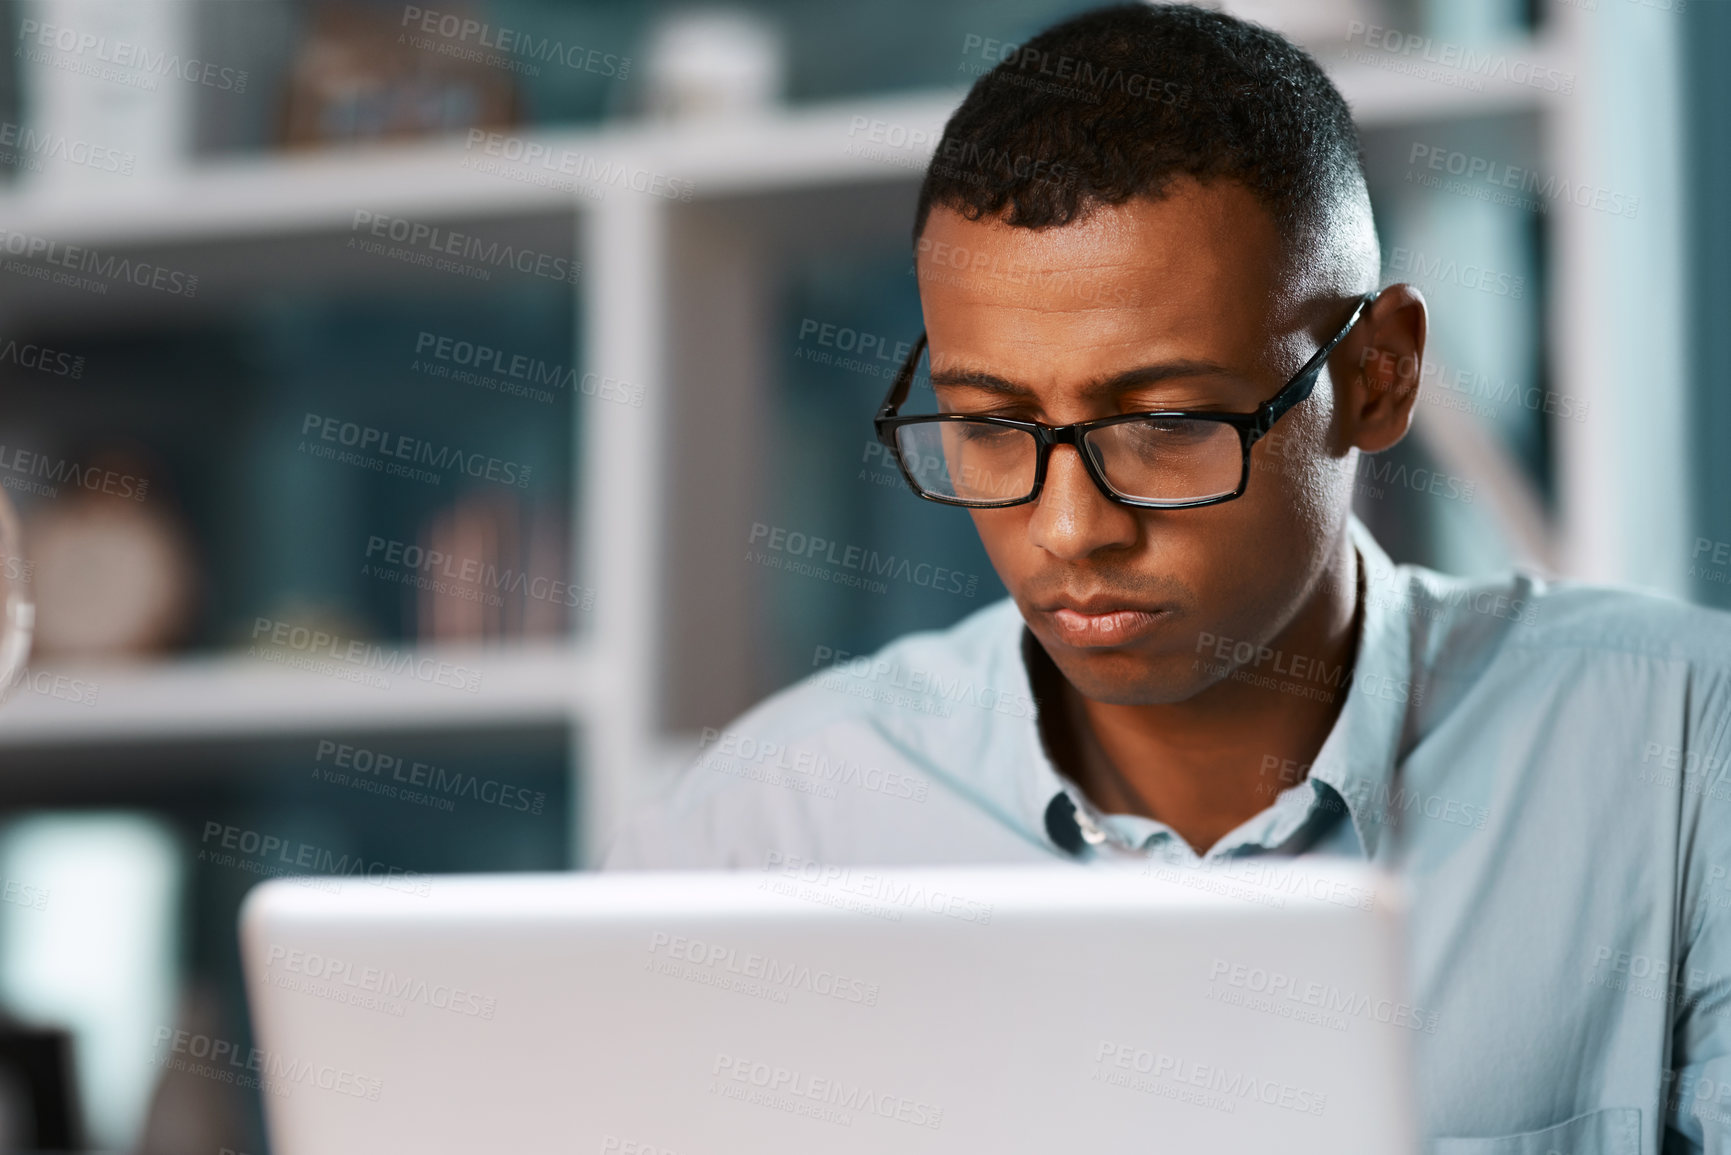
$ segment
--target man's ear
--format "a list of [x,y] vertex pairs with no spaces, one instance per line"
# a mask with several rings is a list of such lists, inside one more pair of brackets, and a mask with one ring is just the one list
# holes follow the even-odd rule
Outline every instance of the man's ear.
[[1400,283],[1385,287],[1331,361],[1331,373],[1337,388],[1337,407],[1344,442],[1367,453],[1382,452],[1399,442],[1408,430],[1419,391],[1427,327],[1427,306],[1421,293],[1412,285]]

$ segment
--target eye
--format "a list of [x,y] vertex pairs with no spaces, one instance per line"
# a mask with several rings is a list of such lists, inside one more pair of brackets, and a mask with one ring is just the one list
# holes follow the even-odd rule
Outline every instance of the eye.
[[964,422],[955,422],[955,432],[959,439],[972,442],[990,443],[996,441],[1006,441],[1011,438],[1024,436],[1020,431],[982,423]]
[[1140,422],[1128,423],[1131,434],[1147,443],[1171,444],[1205,440],[1214,433],[1212,423],[1180,418],[1148,419]]

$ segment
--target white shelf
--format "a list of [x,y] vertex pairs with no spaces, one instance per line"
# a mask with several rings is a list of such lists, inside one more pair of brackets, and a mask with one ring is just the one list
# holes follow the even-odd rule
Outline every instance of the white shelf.
[[243,654],[132,664],[32,665],[35,687],[15,686],[0,712],[0,748],[91,745],[130,742],[180,742],[362,730],[466,728],[499,724],[558,723],[570,720],[595,693],[597,664],[582,647],[556,643],[522,643],[503,648],[445,647],[409,651],[417,660],[427,657],[481,672],[476,692],[388,673],[389,689],[292,668]]
[[[516,178],[572,179],[547,168],[490,158],[461,137],[397,146],[335,147],[308,153],[202,163],[181,175],[152,181],[139,178],[80,191],[21,187],[0,195],[0,215],[13,230],[65,243],[114,246],[188,244],[349,229],[357,211],[426,220],[550,214],[595,207],[596,199]],[[525,130],[517,138],[560,158],[567,153],[605,172],[639,171],[688,184],[696,200],[844,184],[919,180],[939,131],[964,94],[959,90],[942,90],[782,110],[770,115],[694,123],[634,123],[586,131]],[[1431,80],[1387,67],[1327,58],[1331,48],[1317,50],[1365,128],[1540,106],[1547,93],[1502,77],[1485,77],[1481,89]],[[1485,47],[1485,54],[1542,68],[1559,68],[1559,53],[1545,42],[1516,41]],[[647,196],[622,185],[601,183],[603,198]],[[504,164],[512,175],[474,170],[465,161]],[[894,144],[874,139],[862,122],[882,124]],[[924,144],[906,143],[912,133],[925,133]]]
[[[188,244],[348,229],[357,211],[422,220],[551,214],[595,207],[596,199],[525,179],[572,181],[553,166],[509,162],[466,147],[466,135],[428,143],[395,146],[335,147],[315,152],[202,163],[178,176],[91,187],[85,191],[24,186],[0,195],[0,216],[11,230],[68,243],[95,245]],[[569,163],[579,173],[643,172],[662,178],[657,189],[682,190],[688,182],[694,199],[842,183],[919,178],[919,170],[848,152],[855,117],[940,129],[958,96],[925,94],[700,124],[638,124],[579,132],[526,131],[515,137]],[[602,179],[602,198],[640,197],[672,204],[674,197],[640,192]],[[477,171],[464,162],[502,164],[509,173]],[[901,150],[923,163],[925,151]]]
[[203,163],[172,177],[81,189],[20,186],[0,197],[0,214],[11,230],[58,242],[87,246],[164,245],[228,241],[350,227],[357,209],[391,215],[433,217],[455,215],[510,216],[559,211],[572,198],[549,190],[476,173],[461,167],[462,148],[441,145],[347,150]]

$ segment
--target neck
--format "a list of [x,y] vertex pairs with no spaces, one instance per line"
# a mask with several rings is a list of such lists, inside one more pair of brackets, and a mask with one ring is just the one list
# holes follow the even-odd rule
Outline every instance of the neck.
[[[1268,644],[1277,655],[1272,664],[1245,668],[1255,680],[1226,677],[1184,702],[1153,705],[1107,705],[1083,697],[1060,675],[1073,759],[1069,772],[1093,801],[1107,811],[1145,815],[1171,826],[1199,855],[1239,824],[1269,806],[1279,792],[1303,780],[1343,707],[1356,654],[1357,556],[1344,534],[1316,589],[1286,628]],[[1284,685],[1304,687],[1302,694],[1261,684],[1265,673]]]

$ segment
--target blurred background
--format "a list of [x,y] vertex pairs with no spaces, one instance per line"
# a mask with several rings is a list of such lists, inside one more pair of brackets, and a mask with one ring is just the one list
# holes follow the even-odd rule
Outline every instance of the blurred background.
[[[263,1152],[258,1093],[207,1069],[176,1069],[177,1039],[250,1048],[234,931],[238,901],[262,877],[315,870],[339,885],[386,884],[425,872],[563,869],[595,861],[617,816],[691,757],[700,733],[813,670],[914,629],[947,625],[1003,594],[962,513],[915,500],[876,448],[869,421],[921,319],[908,246],[914,193],[943,123],[971,81],[1044,24],[1090,5],[1059,0],[763,0],[712,7],[604,0],[0,0],[0,480],[26,523],[26,557],[0,559],[39,603],[37,648],[0,721],[0,1148]],[[1515,565],[1731,607],[1731,358],[1718,338],[1731,304],[1727,193],[1731,4],[1709,0],[1242,0],[1229,8],[1292,34],[1334,74],[1361,122],[1389,281],[1414,281],[1432,303],[1432,341],[1414,437],[1361,469],[1357,511],[1397,559],[1475,575]],[[888,576],[832,564],[856,547]]]

